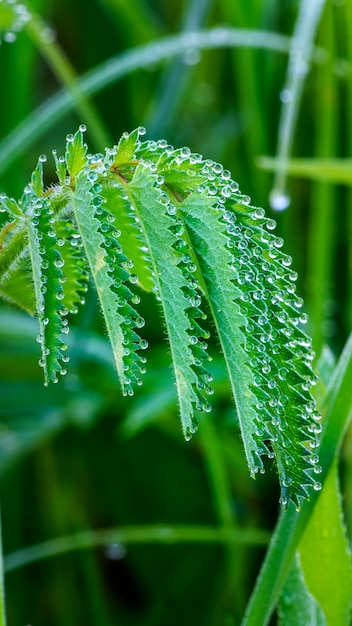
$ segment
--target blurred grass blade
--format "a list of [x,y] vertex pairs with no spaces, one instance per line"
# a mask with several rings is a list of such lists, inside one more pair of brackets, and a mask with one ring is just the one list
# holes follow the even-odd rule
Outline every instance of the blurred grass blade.
[[123,527],[101,530],[90,530],[71,535],[63,536],[11,553],[5,557],[5,572],[9,572],[39,560],[78,550],[113,544],[140,544],[157,543],[169,545],[180,543],[218,543],[263,546],[267,545],[269,537],[269,532],[258,529],[232,529],[221,527],[197,525],[164,526],[152,525]]
[[[193,63],[189,66],[182,58],[177,58],[171,67],[167,68],[160,81],[159,91],[160,93],[156,107],[152,114],[152,119],[146,124],[151,135],[166,136],[174,120],[177,113],[178,107],[183,98],[192,75],[192,67]],[[185,14],[181,28],[181,32],[185,33],[199,29],[202,25],[209,10],[210,0],[190,0],[186,6]],[[194,50],[191,46],[189,51],[193,52]]]
[[[321,158],[317,159],[301,159],[297,158],[288,160],[286,166],[286,171],[289,175],[322,182],[352,186],[352,159],[325,159]],[[279,158],[263,156],[258,159],[257,163],[259,167],[268,171],[276,171],[280,164]]]
[[[91,96],[125,76],[141,68],[146,68],[154,65],[159,62],[179,55],[187,51],[191,47],[195,49],[214,49],[226,47],[239,47],[262,48],[282,53],[288,53],[290,39],[279,34],[262,31],[248,30],[241,30],[224,27],[218,27],[207,31],[193,32],[167,37],[151,43],[128,51],[112,58],[85,74],[77,81],[77,85],[84,96]],[[28,150],[29,146],[53,126],[70,111],[75,108],[75,101],[72,94],[65,89],[60,91],[42,104],[0,142],[0,176],[6,172],[16,157]]]
[[111,143],[109,134],[93,103],[88,100],[86,95],[81,87],[74,69],[61,48],[52,36],[50,30],[40,17],[31,11],[31,18],[26,25],[26,29],[31,39],[53,71],[56,76],[70,94],[77,112],[79,112],[82,121],[86,122],[89,126],[91,134],[97,148],[101,150],[107,145]]
[[281,95],[282,104],[278,135],[277,160],[277,165],[273,188],[270,197],[270,202],[273,209],[279,211],[288,207],[289,199],[286,194],[286,165],[291,149],[305,79],[308,73],[312,55],[313,44],[321,15],[324,7],[325,0],[301,0],[298,16],[293,37],[292,36],[286,83]]

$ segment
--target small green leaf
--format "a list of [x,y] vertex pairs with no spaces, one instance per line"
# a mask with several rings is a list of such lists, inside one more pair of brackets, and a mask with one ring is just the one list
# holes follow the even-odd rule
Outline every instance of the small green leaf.
[[66,165],[65,158],[63,157],[58,157],[57,155],[57,151],[53,150],[52,154],[55,162],[56,169],[56,173],[59,183],[61,186],[65,185],[66,179]]
[[13,198],[9,198],[3,193],[1,194],[0,195],[0,211],[9,213],[11,215],[16,218],[17,217],[22,216],[22,212],[17,203]]
[[118,144],[116,153],[113,158],[112,165],[113,168],[117,168],[123,165],[129,164],[133,158],[135,152],[138,144],[138,139],[143,129],[138,128],[130,133],[124,133],[121,138]]
[[[85,166],[87,162],[86,151],[87,153],[87,147],[83,141],[83,136],[84,128],[83,126],[73,135],[67,135],[66,140],[66,149],[65,153],[66,165],[70,178],[70,182],[72,183],[76,176]],[[57,164],[59,181],[62,176],[60,160]]]
[[33,172],[31,178],[31,185],[34,192],[37,197],[41,197],[44,191],[43,170],[43,163],[47,158],[43,156],[39,158],[36,168]]

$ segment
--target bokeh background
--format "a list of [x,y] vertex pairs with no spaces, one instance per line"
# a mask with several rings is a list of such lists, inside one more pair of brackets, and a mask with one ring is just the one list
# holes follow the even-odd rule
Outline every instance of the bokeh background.
[[[266,474],[253,481],[248,475],[224,366],[213,346],[214,409],[201,423],[198,434],[187,444],[182,438],[164,329],[153,297],[143,295],[141,309],[149,342],[148,370],[141,390],[132,398],[122,398],[96,300],[92,289],[81,312],[72,320],[70,372],[58,384],[43,388],[35,320],[3,301],[0,306],[0,478],[4,551],[7,557],[6,589],[9,626],[32,624],[36,626],[174,626],[178,625],[235,626],[240,622],[278,512],[278,489],[276,473],[269,462]],[[309,1],[283,0],[98,0],[34,0],[27,6],[33,17],[15,37],[5,31],[0,49],[0,190],[19,198],[41,153],[64,152],[65,136],[84,122],[88,128],[86,139],[93,153],[115,144],[123,132],[145,125],[148,138],[165,138],[176,147],[184,145],[224,165],[255,205],[263,206],[276,220],[298,278],[298,290],[304,298],[317,361],[323,352],[330,361],[338,358],[352,324],[352,228],[351,205],[352,163],[352,2],[327,0],[317,23],[314,44],[295,105],[296,122],[290,130],[290,174],[283,190],[291,199],[285,211],[275,212],[268,201],[274,185],[275,158],[283,112],[291,97],[286,85],[292,36]],[[342,451],[341,470],[347,525],[351,530],[352,520],[350,435]],[[104,80],[108,62],[121,70],[109,83],[86,96],[73,80],[77,76]],[[203,31],[210,44],[200,49],[193,31]],[[49,157],[46,167],[47,185],[54,181],[54,167]],[[232,28],[233,42],[245,41],[245,45],[228,45],[226,35]],[[59,537],[58,543],[44,543]]]

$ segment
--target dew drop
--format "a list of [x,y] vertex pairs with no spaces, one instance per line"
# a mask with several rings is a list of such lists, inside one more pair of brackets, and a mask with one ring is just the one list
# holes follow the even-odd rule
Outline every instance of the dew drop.
[[13,43],[16,39],[16,35],[14,32],[8,31],[3,34],[3,39],[8,43]]
[[86,125],[85,124],[81,124],[79,127],[79,131],[83,133],[85,133],[87,129]]
[[90,171],[87,176],[88,180],[91,182],[95,182],[98,178],[98,173],[95,171]]
[[271,206],[273,210],[279,212],[283,211],[289,207],[290,203],[290,197],[287,195],[278,190],[273,189],[270,194],[269,197],[270,206]]
[[145,322],[144,318],[140,317],[137,317],[135,321],[135,323],[138,328],[143,328],[145,326]]
[[191,306],[192,307],[196,307],[200,306],[201,302],[201,298],[198,294],[194,294],[189,298],[189,302]]

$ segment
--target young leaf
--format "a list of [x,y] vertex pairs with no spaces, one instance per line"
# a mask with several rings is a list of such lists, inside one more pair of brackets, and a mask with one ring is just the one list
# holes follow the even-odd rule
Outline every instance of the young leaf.
[[133,158],[138,143],[139,136],[145,132],[145,129],[138,128],[131,133],[124,133],[121,138],[119,142],[113,158],[112,167],[117,168],[123,165],[129,164]]
[[[71,183],[76,176],[85,166],[87,162],[86,151],[87,153],[87,147],[83,141],[83,133],[86,128],[82,125],[78,131],[73,135],[69,134],[66,138],[66,151],[65,153],[66,165],[70,178]],[[61,176],[60,160],[56,163]]]

